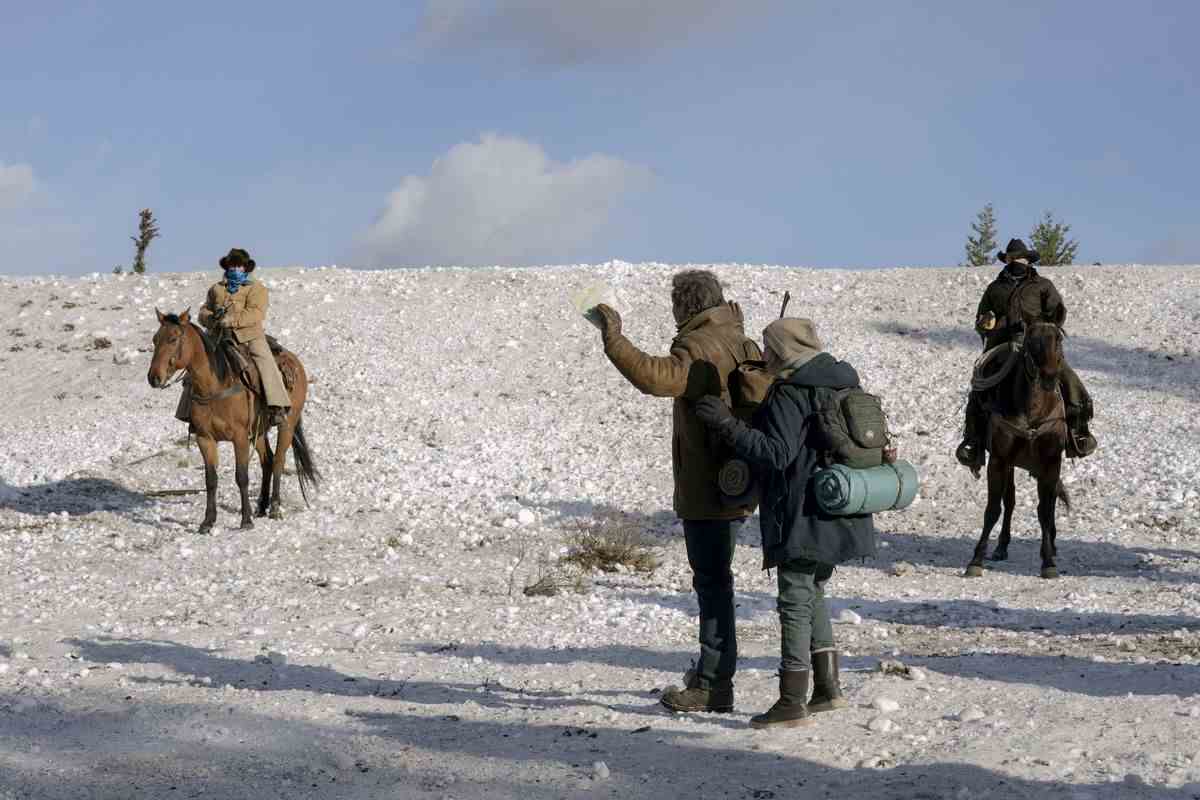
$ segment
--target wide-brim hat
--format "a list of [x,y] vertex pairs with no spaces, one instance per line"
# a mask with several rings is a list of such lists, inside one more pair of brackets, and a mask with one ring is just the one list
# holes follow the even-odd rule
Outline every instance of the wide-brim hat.
[[222,257],[219,261],[219,265],[222,269],[226,269],[236,267],[240,267],[246,272],[252,272],[256,265],[254,261],[246,250],[241,248],[232,248],[226,256]]
[[1019,239],[1011,239],[1006,248],[1006,249],[997,253],[997,259],[1002,263],[1007,263],[1009,259],[1024,258],[1031,264],[1036,264],[1040,257],[1039,253],[1026,247],[1025,243]]

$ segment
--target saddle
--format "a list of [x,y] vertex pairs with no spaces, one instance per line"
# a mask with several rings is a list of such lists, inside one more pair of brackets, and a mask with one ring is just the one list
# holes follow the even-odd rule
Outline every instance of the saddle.
[[[259,371],[250,353],[248,345],[237,342],[233,336],[223,336],[219,343],[230,365],[234,370],[245,387],[265,404],[265,396]],[[296,375],[292,360],[286,357],[289,352],[272,336],[266,335],[267,343],[279,369],[286,389],[290,392],[295,385]]]

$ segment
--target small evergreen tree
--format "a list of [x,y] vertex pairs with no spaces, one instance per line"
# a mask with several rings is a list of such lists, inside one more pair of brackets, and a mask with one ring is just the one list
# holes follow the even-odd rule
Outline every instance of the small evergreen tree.
[[1056,220],[1050,211],[1046,211],[1042,219],[1034,228],[1030,235],[1031,247],[1039,253],[1041,264],[1046,266],[1065,265],[1073,263],[1078,249],[1077,240],[1067,238],[1071,227]]
[[130,237],[135,244],[136,249],[131,271],[137,274],[145,273],[145,254],[151,242],[159,236],[159,230],[151,209],[146,208],[139,211],[139,235]]
[[965,266],[983,266],[992,263],[998,246],[996,239],[997,230],[994,209],[992,204],[988,203],[977,215],[976,221],[970,226],[976,235],[968,237],[965,248],[966,254]]

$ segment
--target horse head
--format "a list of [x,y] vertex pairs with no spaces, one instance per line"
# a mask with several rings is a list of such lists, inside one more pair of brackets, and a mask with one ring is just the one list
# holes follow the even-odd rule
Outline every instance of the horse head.
[[148,382],[152,388],[162,388],[178,371],[188,369],[194,349],[189,345],[189,332],[191,327],[190,308],[179,314],[164,314],[156,309],[156,313],[160,326],[153,338],[154,349],[148,374]]
[[1037,378],[1042,387],[1049,389],[1057,385],[1063,361],[1063,352],[1062,343],[1064,335],[1062,330],[1056,323],[1045,321],[1038,321],[1029,326],[1024,337],[1024,347],[1027,373],[1031,380]]

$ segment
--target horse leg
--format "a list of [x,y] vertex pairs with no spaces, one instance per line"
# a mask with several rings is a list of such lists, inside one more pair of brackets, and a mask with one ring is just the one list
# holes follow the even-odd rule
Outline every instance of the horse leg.
[[1003,496],[1003,513],[1000,532],[997,545],[989,560],[1003,561],[1008,559],[1008,550],[1011,539],[1011,525],[1015,504],[1015,469],[1010,467],[1007,471]]
[[206,509],[204,518],[198,530],[202,535],[210,532],[216,520],[216,495],[218,483],[217,468],[219,461],[217,444],[216,440],[210,437],[201,435],[197,437],[197,444],[202,456],[205,465]]
[[262,517],[267,515],[271,494],[270,490],[273,470],[273,453],[267,436],[265,432],[255,441],[255,446],[260,459],[261,479],[260,493],[256,511],[256,516]]
[[1057,488],[1058,477],[1056,473],[1053,477],[1040,477],[1038,481],[1038,516],[1042,534],[1041,545],[1042,567],[1040,577],[1050,579],[1059,577],[1055,559],[1056,552],[1055,545],[1056,530],[1055,517],[1057,499]]
[[248,492],[249,479],[248,470],[250,443],[247,438],[239,438],[234,444],[236,465],[235,478],[239,491],[241,503],[241,530],[254,528]]
[[993,452],[987,464],[988,496],[981,536],[975,548],[973,557],[966,569],[964,577],[981,577],[983,573],[983,566],[988,541],[991,531],[1000,517],[1002,496],[1004,492],[1004,483],[1007,467],[1002,464],[1002,460]]
[[288,419],[278,427],[277,439],[272,474],[273,486],[270,511],[270,518],[275,519],[282,519],[283,515],[281,503],[281,482],[283,470],[286,463],[286,454],[292,443],[295,420],[289,415]]

